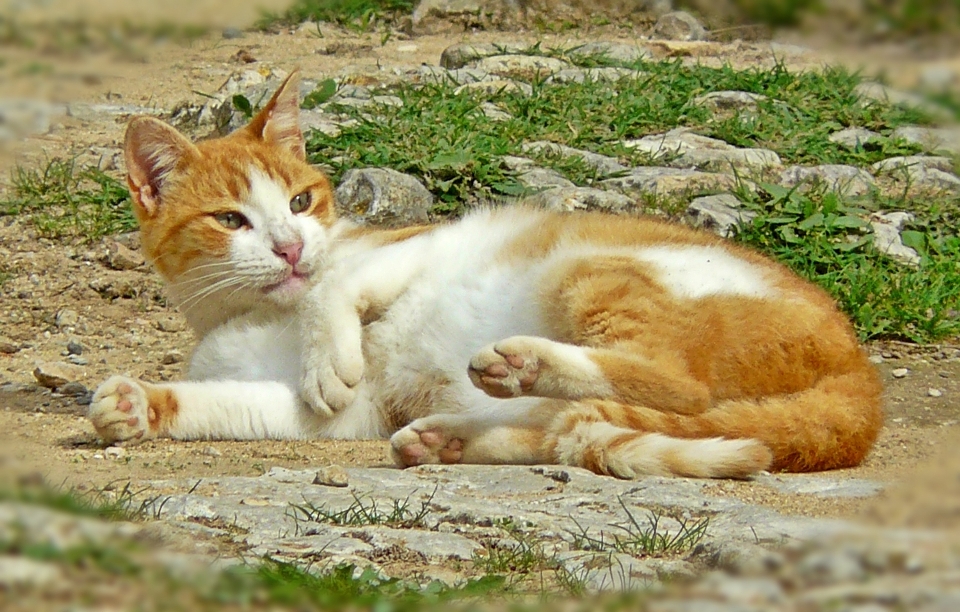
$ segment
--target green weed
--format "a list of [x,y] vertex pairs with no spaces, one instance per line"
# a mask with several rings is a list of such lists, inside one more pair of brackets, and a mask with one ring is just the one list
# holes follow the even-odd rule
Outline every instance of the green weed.
[[118,489],[111,487],[109,491],[105,489],[94,489],[83,491],[62,486],[52,486],[45,483],[0,487],[0,501],[11,501],[45,507],[69,514],[112,521],[133,521],[146,518],[148,509],[153,506],[157,498],[142,498],[143,490],[134,490],[128,482]]
[[401,15],[412,13],[415,4],[412,0],[296,0],[291,7],[282,13],[269,13],[263,16],[256,26],[264,30],[279,25],[293,25],[308,21],[327,22],[349,27],[362,31],[368,31],[374,28],[378,22],[390,21]]
[[299,528],[301,522],[328,523],[326,524],[359,526],[366,525],[384,525],[397,528],[408,528],[422,527],[424,519],[432,512],[433,493],[425,500],[419,501],[419,507],[415,507],[409,497],[402,500],[393,499],[384,507],[375,499],[352,492],[354,502],[344,509],[330,509],[322,505],[316,505],[310,502],[292,506],[293,512],[292,516]]
[[94,167],[77,167],[75,161],[53,158],[41,169],[33,170],[17,167],[12,176],[12,199],[0,202],[0,215],[27,215],[42,236],[53,238],[78,237],[90,242],[106,235],[134,230],[136,226],[127,186]]
[[709,522],[708,518],[692,521],[682,518],[678,519],[679,527],[673,534],[661,526],[662,513],[658,511],[649,512],[644,525],[627,507],[622,498],[617,498],[627,517],[627,522],[611,525],[618,531],[612,534],[601,531],[595,535],[590,532],[589,528],[584,528],[577,523],[577,531],[570,532],[575,548],[588,551],[624,553],[634,556],[660,556],[683,553],[692,548],[705,536]]

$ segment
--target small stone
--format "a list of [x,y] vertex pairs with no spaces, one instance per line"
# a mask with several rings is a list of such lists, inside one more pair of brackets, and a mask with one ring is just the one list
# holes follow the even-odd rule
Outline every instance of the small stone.
[[85,373],[81,367],[72,364],[61,362],[45,362],[37,364],[33,372],[34,376],[41,386],[55,389],[70,382],[74,382],[84,377]]
[[725,237],[729,237],[733,235],[740,224],[751,220],[756,216],[755,212],[743,209],[741,201],[732,194],[720,194],[695,198],[688,207],[686,213],[693,225],[711,231]]
[[693,103],[698,106],[702,106],[715,112],[728,111],[752,111],[756,110],[758,106],[758,102],[769,99],[765,96],[749,92],[741,91],[718,91],[702,95],[694,99]]
[[58,391],[64,395],[77,396],[82,396],[90,393],[86,386],[81,383],[73,381],[75,382],[69,382],[59,387]]
[[787,187],[793,187],[799,185],[804,188],[808,186],[821,184],[831,191],[848,196],[858,196],[867,194],[876,186],[871,174],[853,166],[843,165],[833,165],[801,166],[797,165],[789,167],[782,172],[780,178],[780,184]]
[[202,449],[201,454],[205,456],[212,457],[222,457],[222,452],[215,447],[211,446],[207,446]]
[[906,368],[898,368],[893,370],[892,370],[891,374],[894,378],[901,379],[907,376],[910,370]]
[[361,222],[382,225],[423,223],[427,221],[434,202],[433,196],[419,180],[414,177],[389,168],[363,168],[346,171],[336,191],[336,201],[339,211]]
[[137,252],[116,241],[109,241],[106,246],[107,252],[104,259],[105,263],[112,269],[117,270],[131,270],[142,266],[145,262],[144,258]]
[[829,141],[843,146],[850,149],[862,148],[866,145],[880,142],[884,138],[879,133],[860,127],[850,127],[834,133],[829,136]]
[[104,454],[106,458],[113,460],[117,460],[121,459],[126,456],[127,452],[124,448],[116,446],[111,446],[104,449]]
[[56,313],[55,323],[58,328],[73,327],[79,323],[79,315],[75,310],[69,309],[62,309]]
[[633,64],[641,60],[647,60],[652,58],[652,53],[647,49],[634,44],[608,41],[589,42],[568,51],[567,55],[573,58],[582,59],[600,59],[623,64]]
[[495,79],[469,83],[460,86],[454,90],[454,94],[473,93],[478,93],[487,96],[494,96],[503,93],[508,93],[519,92],[525,95],[531,95],[533,90],[529,84],[505,79]]
[[882,364],[885,361],[882,355],[871,355],[868,359],[870,362],[876,365]]
[[89,364],[89,361],[85,358],[78,355],[72,354],[67,356],[67,360],[72,364],[80,366],[85,366]]
[[14,354],[20,350],[20,345],[6,338],[0,337],[0,353],[5,354]]
[[55,587],[63,583],[64,578],[59,568],[53,564],[16,556],[2,555],[0,559],[0,589],[7,591],[29,588],[35,589],[40,588]]
[[161,361],[163,365],[170,365],[180,363],[184,360],[184,356],[182,352],[176,349],[173,349],[164,354]]
[[636,208],[636,200],[616,192],[584,187],[555,187],[527,197],[521,201],[526,205],[541,207],[548,210],[568,212],[576,210],[602,210],[617,213],[621,213]]
[[474,66],[481,71],[507,79],[517,79],[528,82],[538,79],[544,79],[562,70],[572,68],[569,63],[555,58],[527,55],[501,55],[483,58]]
[[903,264],[915,266],[921,261],[921,257],[914,249],[903,244],[900,233],[906,223],[913,219],[913,214],[901,211],[885,213],[875,213],[871,216],[869,221],[873,234],[873,242],[876,249]]
[[662,39],[684,41],[702,41],[707,39],[708,34],[704,27],[694,16],[684,11],[675,11],[661,16],[655,24],[653,32],[654,37]]
[[78,341],[70,340],[67,345],[67,351],[69,355],[81,355],[83,352],[83,347]]
[[333,487],[347,487],[349,484],[349,477],[343,468],[338,465],[330,465],[317,471],[313,484]]
[[235,27],[226,27],[222,32],[222,37],[229,40],[234,39],[242,38],[244,36],[244,32],[240,29]]
[[940,389],[934,388],[929,388],[927,391],[927,396],[937,398],[942,397],[943,393]]
[[511,43],[465,43],[453,45],[447,48],[441,53],[440,66],[446,69],[451,70],[462,68],[468,64],[486,57],[522,52],[529,48],[529,45],[522,43]]
[[156,323],[156,327],[161,331],[172,333],[179,332],[185,328],[182,320],[180,317],[173,315],[167,315],[160,318]]

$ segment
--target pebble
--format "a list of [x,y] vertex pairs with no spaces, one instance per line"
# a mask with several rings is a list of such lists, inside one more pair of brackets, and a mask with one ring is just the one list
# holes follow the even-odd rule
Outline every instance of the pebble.
[[56,388],[84,377],[85,373],[83,369],[77,365],[61,362],[43,362],[36,365],[33,374],[41,386],[49,388]]
[[14,354],[20,350],[20,345],[16,343],[9,339],[0,337],[0,353],[5,354]]
[[132,270],[137,268],[144,264],[144,258],[137,252],[116,241],[109,241],[106,246],[107,252],[105,258],[105,263],[111,268],[115,270]]
[[75,310],[69,309],[63,309],[58,311],[55,318],[55,323],[58,328],[69,327],[75,327],[79,322],[79,315]]
[[207,446],[202,449],[201,454],[205,456],[212,457],[222,457],[222,452],[215,447],[211,446]]
[[184,323],[180,317],[173,315],[166,315],[157,320],[156,327],[161,331],[172,333],[179,332],[184,329]]
[[313,484],[333,487],[347,487],[349,484],[349,478],[345,470],[340,465],[330,465],[317,471]]
[[75,396],[83,396],[89,393],[89,391],[86,386],[81,383],[73,381],[75,382],[69,382],[59,387],[58,391],[64,395]]
[[653,33],[656,38],[685,41],[702,41],[707,39],[708,35],[702,24],[692,15],[684,11],[675,11],[661,16],[655,24]]
[[242,38],[244,36],[244,32],[240,29],[235,27],[227,27],[222,32],[222,37],[229,40],[234,39]]
[[67,345],[67,351],[69,355],[81,355],[84,351],[82,344],[76,341],[69,341]]
[[165,365],[170,365],[183,362],[184,356],[182,352],[176,349],[174,349],[165,353],[162,358],[161,362]]
[[894,378],[901,379],[907,376],[909,372],[909,368],[899,368],[892,370],[891,374]]
[[927,391],[927,395],[930,397],[938,398],[942,396],[943,392],[939,389],[935,388],[929,388]]
[[124,458],[127,453],[125,449],[121,447],[115,446],[111,446],[106,448],[105,448],[103,452],[106,458],[114,460],[118,460]]

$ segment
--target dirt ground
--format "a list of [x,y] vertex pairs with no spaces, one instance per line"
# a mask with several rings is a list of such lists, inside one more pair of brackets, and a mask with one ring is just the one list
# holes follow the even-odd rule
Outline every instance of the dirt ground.
[[[180,376],[193,339],[179,314],[165,305],[160,280],[144,266],[118,271],[106,264],[113,241],[137,249],[135,234],[93,243],[39,239],[31,227],[12,217],[0,217],[0,270],[7,278],[0,288],[0,473],[23,474],[38,471],[50,480],[84,488],[149,479],[227,475],[257,475],[274,466],[305,469],[335,463],[347,466],[389,466],[386,442],[186,442],[155,441],[119,450],[101,448],[84,414],[83,398],[37,387],[33,372],[37,363],[73,361],[82,364],[79,379],[90,391],[110,374],[123,373],[152,380],[174,379]],[[70,52],[6,47],[0,69],[0,84],[5,96],[26,96],[61,103],[85,102],[155,106],[168,109],[185,100],[202,100],[200,92],[214,92],[235,70],[301,67],[306,75],[329,76],[353,65],[390,67],[437,63],[443,48],[460,41],[542,40],[545,46],[569,45],[585,38],[630,39],[627,32],[614,29],[556,35],[485,33],[407,38],[397,35],[384,43],[378,34],[355,34],[324,26],[270,34],[246,32],[241,39],[224,39],[219,30],[185,44],[138,44],[135,51]],[[779,493],[747,481],[716,483],[716,491],[806,516],[863,516],[886,523],[960,526],[960,445],[955,444],[960,418],[960,346],[920,347],[897,344],[869,346],[887,383],[886,404],[887,424],[873,453],[862,467],[837,473],[842,478],[870,478],[895,485],[878,501],[835,500]],[[51,133],[7,145],[0,155],[0,192],[9,187],[9,171],[16,163],[31,169],[50,158],[89,154],[91,147],[118,150],[125,121],[104,124],[66,116],[56,118]],[[960,57],[913,58],[892,47],[877,49],[831,49],[818,54],[784,56],[791,68],[812,68],[831,60],[885,74],[895,84],[911,87],[924,69],[931,66],[960,66]],[[761,44],[724,45],[655,45],[661,55],[683,55],[741,67],[774,61],[769,48]],[[936,499],[913,511],[919,491],[936,491]],[[242,49],[258,61],[245,65],[234,59]],[[80,355],[68,356],[70,342],[80,344]],[[899,367],[910,370],[902,379],[891,375]]]

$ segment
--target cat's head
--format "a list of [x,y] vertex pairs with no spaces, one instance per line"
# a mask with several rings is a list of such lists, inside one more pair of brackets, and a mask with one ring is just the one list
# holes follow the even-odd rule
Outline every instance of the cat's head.
[[172,293],[190,319],[190,308],[218,302],[233,311],[267,300],[288,305],[301,294],[323,263],[335,219],[331,184],[326,176],[306,163],[304,139],[299,124],[298,74],[294,71],[247,126],[225,137],[193,143],[172,127],[150,116],[132,119],[126,132],[125,151],[129,187],[141,230],[144,253],[170,285]]

